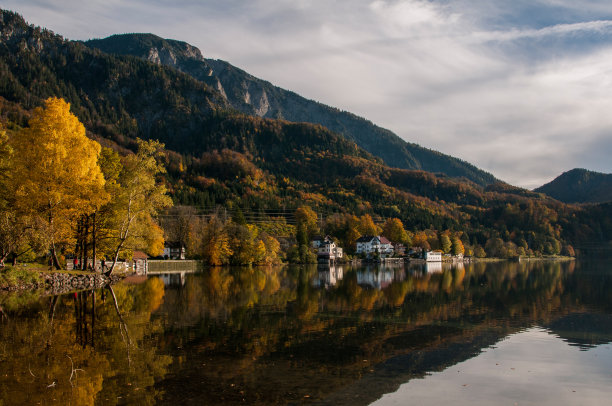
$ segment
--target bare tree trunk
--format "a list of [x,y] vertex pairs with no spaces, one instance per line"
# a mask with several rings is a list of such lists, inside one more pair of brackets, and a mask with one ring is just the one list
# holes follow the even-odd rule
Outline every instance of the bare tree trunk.
[[[77,222],[77,232],[76,234],[77,238],[74,257],[77,258],[82,264],[82,219],[80,218]],[[75,263],[74,270],[78,268]]]
[[89,216],[85,214],[84,219],[83,244],[83,257],[82,266],[81,266],[83,270],[87,270],[88,264],[88,238],[89,220]]
[[[96,230],[97,232],[96,225],[96,213],[95,211],[92,215],[92,220],[93,218],[92,225],[92,268],[94,272],[98,269],[96,269],[97,255],[97,249]],[[95,292],[94,294],[94,299],[95,297]]]
[[126,357],[128,362],[128,366],[131,366],[131,361],[130,348],[132,344],[127,325],[124,320],[121,314],[119,309],[117,300],[111,285],[109,284],[107,287],[111,293],[113,300],[114,306],[120,321],[120,331],[123,339],[126,345]]
[[51,257],[52,255],[53,264],[57,270],[63,269],[59,262],[56,251],[54,242],[52,242],[51,247]]
[[52,325],[53,322],[56,306],[58,300],[58,296],[56,294],[51,300],[50,304],[49,315],[49,319]]
[[117,247],[113,256],[113,261],[112,263],[109,271],[105,273],[106,276],[110,276],[113,272],[114,270],[118,259],[119,253],[125,241],[123,238]]

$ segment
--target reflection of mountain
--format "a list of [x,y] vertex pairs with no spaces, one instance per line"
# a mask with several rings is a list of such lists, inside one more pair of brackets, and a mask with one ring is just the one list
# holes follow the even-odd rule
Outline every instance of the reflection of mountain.
[[[399,337],[394,338],[395,341],[406,340],[408,344],[415,340],[420,343],[419,348],[415,348],[407,353],[390,358],[378,366],[363,378],[344,388],[323,401],[314,403],[316,405],[344,405],[351,406],[368,405],[380,398],[385,394],[395,392],[403,384],[412,379],[424,377],[428,373],[434,371],[441,371],[449,367],[472,358],[481,353],[484,349],[493,345],[502,339],[510,332],[505,330],[493,331],[485,331],[475,336],[465,336],[456,331],[454,333],[447,328],[433,326],[426,329],[420,329]],[[452,337],[447,344],[423,345],[428,337],[432,343],[436,337],[448,337]],[[409,336],[413,336],[411,341]]]
[[574,313],[563,317],[545,325],[551,332],[570,344],[570,345],[577,346],[582,350],[586,350],[594,347],[612,342],[612,314],[588,313]]

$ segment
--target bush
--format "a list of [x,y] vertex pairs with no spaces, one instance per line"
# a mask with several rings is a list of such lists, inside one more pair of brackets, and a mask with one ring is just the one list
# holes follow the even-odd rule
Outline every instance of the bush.
[[0,271],[0,288],[6,288],[24,285],[30,285],[42,283],[43,279],[40,272],[20,266],[16,267],[8,266],[1,270]]

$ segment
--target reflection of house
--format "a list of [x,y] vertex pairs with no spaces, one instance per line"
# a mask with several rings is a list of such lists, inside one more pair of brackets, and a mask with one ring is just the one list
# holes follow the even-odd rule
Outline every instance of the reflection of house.
[[439,273],[443,271],[442,261],[429,261],[431,262],[426,262],[425,267],[427,273]]
[[160,277],[165,286],[184,286],[186,281],[186,272],[175,272],[171,273],[166,273],[160,274]]
[[356,245],[356,254],[365,254],[367,257],[374,253],[378,253],[382,258],[393,255],[394,251],[393,246],[389,240],[383,236],[363,236],[357,240]]
[[141,251],[134,251],[132,259],[133,259],[133,263],[132,267],[136,274],[141,275],[148,273],[148,255]]
[[388,286],[393,282],[394,278],[394,271],[389,270],[378,269],[380,270],[374,270],[357,271],[357,284],[361,286],[368,286],[372,287],[376,289],[380,289],[384,288]]
[[319,269],[317,278],[313,282],[313,287],[323,287],[327,288],[331,286],[335,286],[338,281],[342,280],[343,276],[343,268],[341,267],[331,266],[327,269]]
[[328,236],[323,237],[321,236],[316,236],[312,239],[311,244],[312,248],[318,249],[319,248],[325,243],[329,242],[333,242],[332,238]]
[[434,251],[426,251],[424,255],[424,259],[428,262],[441,262],[442,260],[442,256],[443,252],[438,250]]
[[318,259],[323,260],[335,261],[343,257],[343,249],[337,246],[334,241],[325,241],[319,246],[318,251]]
[[173,242],[166,242],[164,248],[163,255],[165,259],[180,260],[185,260],[185,248],[182,244]]

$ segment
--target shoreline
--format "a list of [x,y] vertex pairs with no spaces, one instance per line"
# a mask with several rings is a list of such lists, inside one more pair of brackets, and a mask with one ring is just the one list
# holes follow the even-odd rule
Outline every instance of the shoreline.
[[0,286],[0,292],[16,292],[44,290],[46,294],[51,295],[83,290],[99,289],[123,279],[126,275],[115,274],[109,277],[99,273],[69,273],[65,271],[61,271],[43,272],[35,270],[30,270],[31,273],[40,272],[40,280],[37,282],[18,280],[13,284]]

